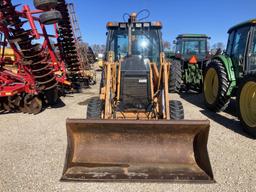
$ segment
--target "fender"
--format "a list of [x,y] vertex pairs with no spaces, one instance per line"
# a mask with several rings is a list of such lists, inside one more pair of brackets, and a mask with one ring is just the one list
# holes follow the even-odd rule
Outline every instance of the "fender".
[[233,63],[230,57],[226,55],[216,55],[218,56],[214,56],[211,60],[216,59],[223,63],[225,67],[227,74],[229,83],[229,87],[227,93],[228,96],[231,96],[233,89],[236,87],[237,83],[236,79],[235,70],[233,64]]

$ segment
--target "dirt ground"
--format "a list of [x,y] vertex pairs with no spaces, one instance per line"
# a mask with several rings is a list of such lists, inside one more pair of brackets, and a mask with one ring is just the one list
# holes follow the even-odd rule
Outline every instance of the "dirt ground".
[[61,182],[59,181],[62,174],[67,142],[65,124],[65,118],[85,118],[86,111],[86,107],[89,98],[97,95],[98,91],[97,85],[79,94],[68,95],[62,99],[63,105],[55,108],[46,109],[41,113],[37,115],[20,114],[0,114],[0,192],[15,191],[19,192],[34,191],[46,192],[55,191],[70,191],[74,192],[79,191],[95,192],[100,191],[114,192],[118,191],[133,192],[147,191],[162,192],[168,191],[209,192],[217,191],[222,192],[232,191],[251,192],[256,191],[256,142],[243,132],[240,124],[235,115],[235,105],[233,100],[227,111],[219,114],[215,114],[204,109],[203,104],[202,95],[191,94],[177,95],[178,94],[171,95],[172,98],[181,99],[185,109],[185,115],[186,119],[210,119],[211,126],[208,144],[208,150],[216,182],[215,184],[183,184],[161,183],[92,183],[70,182]]

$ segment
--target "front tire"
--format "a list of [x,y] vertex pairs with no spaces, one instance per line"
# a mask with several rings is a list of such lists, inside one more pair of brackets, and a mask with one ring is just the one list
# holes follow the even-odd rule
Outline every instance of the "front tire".
[[211,110],[216,112],[223,111],[226,109],[230,101],[230,96],[227,96],[228,87],[229,85],[228,78],[224,64],[218,60],[212,60],[206,68],[204,72],[203,92],[205,104],[207,108]]
[[184,111],[183,106],[181,102],[177,100],[173,100],[169,101],[169,107],[170,115],[170,119],[177,120],[183,120],[184,118]]
[[248,75],[243,78],[243,79],[238,89],[237,101],[238,117],[241,122],[243,126],[244,131],[256,138],[256,75]]
[[101,102],[100,98],[92,98],[89,102],[87,108],[87,119],[101,119],[102,106],[102,100]]

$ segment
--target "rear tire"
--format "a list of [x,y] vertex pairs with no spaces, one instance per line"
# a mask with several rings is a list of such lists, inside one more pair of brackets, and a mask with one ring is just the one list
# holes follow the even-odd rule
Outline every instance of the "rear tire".
[[182,81],[182,73],[181,62],[177,60],[172,60],[170,68],[170,72],[169,89],[169,93],[179,93],[180,89],[181,89]]
[[226,96],[229,86],[228,77],[224,66],[223,63],[218,60],[214,60],[209,63],[204,72],[203,89],[203,91],[204,99],[206,107],[211,110],[216,112],[223,111],[226,109],[230,101],[230,96]]
[[173,100],[169,101],[169,108],[170,114],[170,118],[174,120],[183,120],[184,118],[184,111],[183,106],[181,102],[177,100]]
[[33,3],[36,9],[47,11],[56,7],[58,3],[58,0],[34,0]]
[[87,108],[87,119],[101,119],[102,105],[102,101],[98,98],[92,98],[89,102]]
[[40,22],[44,24],[45,25],[50,25],[56,23],[58,23],[62,18],[62,16],[60,12],[56,10],[52,10],[52,11],[45,12],[43,13],[39,16],[40,20]]
[[256,138],[256,75],[248,75],[243,78],[243,79],[238,89],[237,101],[238,117],[241,122],[243,126],[244,131],[246,132],[255,138]]

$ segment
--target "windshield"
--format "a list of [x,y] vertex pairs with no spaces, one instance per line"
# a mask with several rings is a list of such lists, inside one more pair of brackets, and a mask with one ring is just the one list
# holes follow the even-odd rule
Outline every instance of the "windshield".
[[249,71],[251,71],[256,70],[256,28],[254,31],[253,39],[252,43],[251,52],[249,56],[249,67],[248,65]]
[[177,49],[176,52],[185,55],[193,55],[191,54],[200,55],[206,55],[207,51],[207,47],[206,46],[207,44],[205,40],[179,40],[181,41],[177,43],[181,45],[176,47],[178,48]]
[[[142,29],[132,29],[131,45],[131,49],[132,55],[136,55],[140,56],[144,59],[147,59],[153,62],[159,63],[160,51],[161,47],[160,46],[159,30],[153,29],[148,30]],[[128,30],[126,29],[119,29],[117,30],[113,30],[109,31],[109,41],[108,50],[110,51],[114,51],[115,55],[115,60],[118,60],[127,56],[128,56]]]

